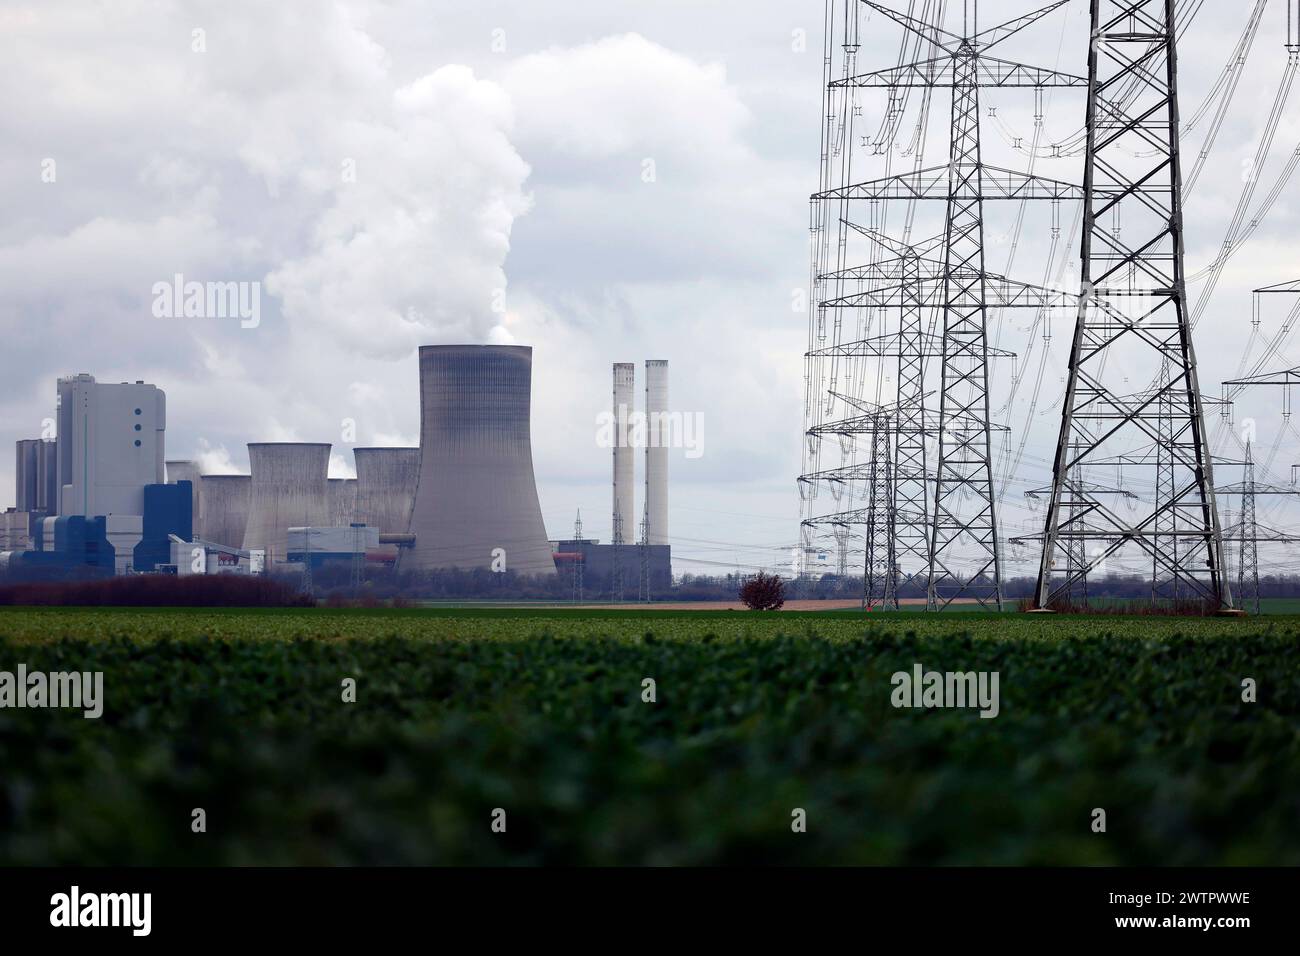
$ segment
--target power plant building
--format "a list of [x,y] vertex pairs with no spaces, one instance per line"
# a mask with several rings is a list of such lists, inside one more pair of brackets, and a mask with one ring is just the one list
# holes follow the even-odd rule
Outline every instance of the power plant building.
[[143,515],[143,486],[164,483],[165,394],[157,387],[140,382],[116,384],[98,383],[92,375],[82,374],[58,380],[57,451],[59,493],[58,512],[61,516]]
[[[638,574],[660,592],[672,584],[667,523],[669,420],[667,361],[645,361],[644,421],[636,421],[636,364],[614,364],[613,539],[606,544],[582,538],[554,543],[548,539],[536,485],[531,444],[532,348],[520,345],[438,345],[419,348],[420,446],[355,448],[356,479],[329,479],[331,444],[304,442],[254,442],[248,444],[249,475],[203,475],[196,460],[165,458],[166,400],[162,390],[144,382],[109,384],[85,373],[57,379],[56,440],[29,439],[16,442],[15,506],[0,514],[0,572],[37,581],[129,573],[259,573],[346,561],[368,567],[397,565],[400,571],[430,572],[444,569],[506,571],[528,576],[556,574],[557,564],[585,572],[589,586],[635,591]],[[644,502],[638,511],[636,462],[645,440]]]
[[193,519],[193,535],[197,538],[203,538],[203,531],[201,519],[201,500],[202,478],[198,464],[191,460],[173,460],[165,462],[166,478],[167,484],[176,484],[181,481],[190,481],[192,490],[191,512]]
[[530,428],[532,348],[492,345],[450,345],[420,347],[421,459],[411,523],[416,542],[399,560],[401,570],[432,570],[444,568],[505,570],[527,575],[555,574],[552,548],[546,534],[534,478]]
[[287,560],[288,552],[288,528],[293,527],[322,527],[328,525],[330,518],[328,471],[331,445],[327,443],[250,443],[248,447],[251,476],[249,511],[242,548],[246,551],[265,551],[268,569],[274,562]]
[[57,442],[52,440],[27,439],[16,442],[15,511],[53,515],[58,513]]

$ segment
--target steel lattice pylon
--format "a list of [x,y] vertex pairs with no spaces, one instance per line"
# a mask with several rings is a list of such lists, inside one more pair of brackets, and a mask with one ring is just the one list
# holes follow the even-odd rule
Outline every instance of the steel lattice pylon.
[[[984,232],[978,82],[974,46],[964,42],[955,60],[952,112],[952,144],[946,224],[939,446],[930,551],[932,566],[928,594],[928,606],[937,607],[964,593],[1002,609],[1001,560],[994,492],[988,371],[987,302],[985,291]],[[973,574],[965,578],[953,563],[968,541],[981,551]]]
[[898,610],[898,567],[895,550],[896,513],[894,500],[895,488],[892,474],[891,433],[891,420],[888,415],[880,415],[876,419],[871,438],[871,467],[866,534],[866,557],[864,589],[864,606],[867,611],[878,607],[888,610]]
[[[1044,609],[1077,580],[1123,548],[1137,546],[1149,555],[1158,587],[1220,607],[1232,607],[1206,434],[1203,404],[1188,321],[1185,276],[1174,0],[1092,0],[1081,291],[1043,543],[1035,605]],[[1153,443],[1157,468],[1155,501],[1131,516],[1121,515],[1088,481],[1088,469],[1107,457]],[[1089,544],[1087,566],[1054,576],[1060,549]],[[1123,385],[1125,373],[1150,374],[1159,373],[1152,389],[1135,395]]]
[[[857,27],[847,22],[845,76],[828,84],[828,90],[888,89],[891,112],[900,104],[900,89],[917,86],[952,89],[950,161],[943,167],[920,168],[884,179],[855,183],[846,160],[839,185],[832,185],[824,138],[822,190],[814,196],[813,232],[822,237],[820,265],[829,252],[824,230],[835,207],[842,227],[834,271],[813,270],[814,293],[826,282],[834,292],[830,297],[815,296],[810,324],[806,413],[825,414],[842,402],[861,405],[837,386],[836,363],[898,358],[898,398],[887,407],[839,421],[811,421],[807,462],[816,465],[821,438],[838,437],[842,451],[860,437],[872,440],[873,460],[829,470],[807,469],[800,480],[806,501],[815,497],[817,483],[829,482],[837,502],[848,489],[848,508],[803,521],[805,544],[817,526],[834,528],[842,553],[850,526],[867,524],[879,509],[852,507],[853,482],[867,481],[873,489],[882,471],[889,472],[894,534],[887,539],[875,531],[867,535],[864,589],[870,603],[884,568],[907,564],[926,575],[928,606],[936,610],[965,595],[991,606],[1001,607],[1001,567],[990,433],[1003,428],[990,422],[988,360],[1008,353],[988,347],[987,318],[990,309],[1077,307],[1077,298],[986,273],[984,266],[984,201],[1082,199],[1078,185],[983,165],[980,152],[979,88],[1085,87],[1085,78],[994,59],[985,52],[1065,4],[1063,0],[982,32],[977,27],[958,35],[866,0],[863,5],[892,19],[927,43],[937,58],[872,73],[856,74]],[[945,231],[931,246],[889,239],[877,230],[881,202],[945,201]],[[842,309],[898,312],[898,332],[847,341],[841,339]],[[844,262],[846,228],[866,236],[895,257],[852,267]],[[939,359],[939,412],[925,409],[925,360]],[[890,416],[893,444],[891,462],[878,462],[875,430],[880,416]],[[867,202],[873,228],[863,229],[849,221],[849,204]],[[938,462],[931,471],[925,438],[938,439]],[[922,327],[929,309],[935,309],[937,336]],[[830,363],[829,386],[824,386],[819,361]],[[843,283],[857,282],[860,291],[845,293]]]
[[1251,443],[1247,441],[1241,498],[1242,504],[1240,527],[1241,537],[1238,572],[1238,589],[1243,599],[1248,595],[1253,599],[1253,610],[1257,615],[1260,611],[1259,576],[1258,571],[1258,527],[1256,517],[1256,502],[1255,473]]
[[904,306],[900,318],[897,403],[895,411],[897,426],[894,447],[892,486],[895,524],[891,528],[890,562],[894,570],[896,590],[899,565],[922,569],[928,576],[930,567],[929,532],[929,491],[924,423],[924,346],[923,309],[920,297],[920,254],[914,246],[901,249]]
[[[1002,609],[1002,567],[995,492],[989,376],[988,314],[990,278],[985,269],[984,205],[989,189],[1023,199],[1070,196],[1070,186],[1018,173],[987,169],[981,159],[980,88],[985,85],[1079,85],[1076,77],[991,60],[982,53],[1062,6],[1061,1],[983,32],[959,36],[926,25],[866,0],[868,5],[928,39],[947,54],[941,81],[952,88],[950,157],[946,173],[946,211],[940,283],[941,339],[939,438],[930,521],[928,607],[938,610],[960,597],[972,597],[983,605]],[[896,178],[892,188],[909,188],[914,183]],[[925,176],[913,176],[918,188]]]

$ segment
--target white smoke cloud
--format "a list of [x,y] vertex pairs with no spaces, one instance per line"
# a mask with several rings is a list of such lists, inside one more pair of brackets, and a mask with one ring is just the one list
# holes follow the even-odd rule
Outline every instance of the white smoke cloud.
[[284,302],[284,313],[297,335],[331,339],[339,348],[368,357],[394,359],[408,357],[420,343],[499,341],[500,305],[507,289],[504,267],[514,220],[529,209],[523,186],[529,170],[508,139],[513,114],[508,96],[497,85],[477,79],[466,67],[448,66],[394,91],[387,121],[347,128],[345,142],[332,143],[332,155],[345,156],[331,205],[314,224],[310,253],[280,265],[267,279],[267,289]]

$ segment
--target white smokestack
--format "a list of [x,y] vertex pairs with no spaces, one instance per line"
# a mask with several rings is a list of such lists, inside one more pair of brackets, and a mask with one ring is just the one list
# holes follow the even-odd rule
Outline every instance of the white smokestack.
[[613,368],[613,412],[616,425],[615,446],[613,452],[613,539],[615,543],[630,543],[636,540],[637,523],[634,502],[635,464],[634,449],[630,446],[628,422],[634,408],[635,367],[634,363],[614,363]]
[[646,360],[645,412],[646,418],[645,493],[646,539],[650,545],[666,545],[668,541],[668,446],[671,439],[668,414],[668,362],[664,360]]

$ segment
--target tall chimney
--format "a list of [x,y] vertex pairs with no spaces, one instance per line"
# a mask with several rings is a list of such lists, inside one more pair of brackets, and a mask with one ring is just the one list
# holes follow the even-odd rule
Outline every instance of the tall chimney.
[[616,425],[613,455],[613,543],[630,543],[636,540],[637,521],[634,504],[635,461],[634,452],[629,440],[629,420],[634,408],[635,363],[614,363],[613,368],[613,412]]
[[666,545],[668,541],[668,447],[672,437],[668,417],[668,362],[664,360],[646,360],[645,412],[646,418],[645,497],[646,539],[650,545]]

